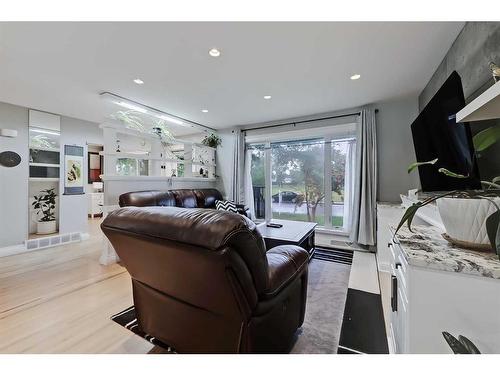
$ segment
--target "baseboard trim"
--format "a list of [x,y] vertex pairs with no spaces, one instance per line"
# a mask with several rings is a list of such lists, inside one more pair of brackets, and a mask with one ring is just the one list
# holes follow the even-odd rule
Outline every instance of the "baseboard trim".
[[0,257],[4,257],[19,254],[27,251],[25,244],[20,244],[18,245],[14,245],[0,248]]
[[72,232],[70,233],[57,234],[33,239],[28,239],[24,241],[24,244],[16,245],[0,248],[0,257],[10,256],[25,253],[68,244],[88,240],[90,237],[89,233]]

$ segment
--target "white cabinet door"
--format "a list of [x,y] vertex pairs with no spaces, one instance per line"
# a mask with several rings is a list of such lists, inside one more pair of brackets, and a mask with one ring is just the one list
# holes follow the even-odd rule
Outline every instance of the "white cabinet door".
[[408,308],[409,301],[408,296],[408,265],[404,260],[397,244],[391,243],[389,249],[391,264],[391,314],[391,326],[395,347],[396,353],[408,353],[408,321],[409,317]]

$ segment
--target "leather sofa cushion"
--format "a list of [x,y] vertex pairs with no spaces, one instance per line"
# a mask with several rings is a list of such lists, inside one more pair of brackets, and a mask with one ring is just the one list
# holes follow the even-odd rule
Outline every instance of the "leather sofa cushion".
[[189,209],[174,207],[126,207],[111,212],[101,224],[103,230],[116,230],[149,237],[155,240],[163,240],[192,245],[213,251],[226,251],[231,248],[243,259],[252,277],[257,293],[263,292],[268,289],[267,261],[265,243],[256,226],[252,221],[242,215],[223,211],[202,209],[198,208]]
[[268,268],[268,276],[269,284],[267,289],[264,294],[265,297],[271,297],[275,295],[288,285],[289,281],[294,279],[296,275],[308,264],[309,256],[308,252],[302,248],[292,245],[281,245],[270,249],[266,254],[269,267]]
[[138,191],[121,194],[119,198],[119,203],[120,207],[135,206],[139,207],[154,206],[173,206],[189,208],[215,208],[215,200],[222,200],[222,194],[216,189],[176,189],[178,190],[160,191]]
[[197,208],[198,206],[198,201],[196,196],[193,190],[189,189],[179,189],[175,190],[171,190],[171,191],[175,197],[177,207],[192,208]]
[[126,207],[112,211],[103,222],[103,226],[142,235],[194,245],[216,251],[225,246],[232,236],[240,232],[250,232],[256,230],[255,224],[247,218],[240,215],[223,211],[200,209],[188,209],[176,207]]
[[221,193],[216,189],[194,189],[194,193],[197,199],[199,209],[200,208],[215,208],[215,204],[216,200],[222,200],[223,198]]
[[141,191],[125,193],[120,195],[119,199],[119,203],[120,207],[131,206],[143,207],[150,206],[175,206],[176,203],[174,194],[169,191],[151,191]]

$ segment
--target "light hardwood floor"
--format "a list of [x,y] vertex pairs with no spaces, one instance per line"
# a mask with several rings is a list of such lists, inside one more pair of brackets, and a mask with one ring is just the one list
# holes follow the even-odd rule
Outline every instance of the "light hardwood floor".
[[148,353],[155,347],[110,320],[110,316],[132,305],[131,278],[121,265],[101,266],[98,261],[101,248],[101,238],[99,226],[101,219],[90,219],[90,239],[82,242],[13,256],[0,258],[0,353]]

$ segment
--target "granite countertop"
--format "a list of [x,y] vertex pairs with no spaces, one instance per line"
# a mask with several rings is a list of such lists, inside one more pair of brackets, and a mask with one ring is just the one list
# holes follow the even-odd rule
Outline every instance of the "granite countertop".
[[[438,270],[468,274],[496,279],[500,279],[500,262],[497,255],[493,252],[481,252],[463,249],[451,244],[441,236],[441,230],[431,226],[412,225],[413,233],[408,230],[407,226],[403,226],[399,231],[396,237],[397,242],[401,245],[402,251],[405,258],[410,265]],[[396,228],[391,226],[393,234]]]
[[380,208],[399,208],[403,210],[404,210],[404,208],[401,203],[387,202],[377,202],[377,207]]

